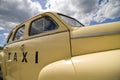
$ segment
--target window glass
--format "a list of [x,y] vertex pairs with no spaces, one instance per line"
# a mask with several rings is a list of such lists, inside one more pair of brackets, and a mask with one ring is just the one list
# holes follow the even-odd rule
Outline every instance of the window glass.
[[63,20],[69,25],[75,27],[73,26],[78,27],[84,26],[84,25],[80,23],[80,22],[75,19],[68,16],[62,15],[63,14],[58,14],[62,20]]
[[45,17],[45,19],[44,24],[45,22],[44,27],[44,31],[48,31],[53,30],[58,28],[57,24],[49,17]]
[[32,23],[30,27],[30,32],[29,30],[30,34],[28,35],[33,36],[31,35],[36,35],[42,33],[46,31],[50,31],[58,28],[57,24],[49,17],[47,16],[42,18],[41,18],[34,21]]
[[30,29],[30,35],[33,35],[41,33],[44,31],[43,24],[44,18],[43,18],[36,20],[32,22]]
[[23,37],[25,26],[21,26],[23,27],[18,28],[16,32],[13,40],[18,40],[23,39]]

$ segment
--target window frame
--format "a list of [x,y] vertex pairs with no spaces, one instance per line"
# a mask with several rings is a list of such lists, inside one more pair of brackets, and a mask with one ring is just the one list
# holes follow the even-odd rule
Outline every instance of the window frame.
[[[23,40],[24,39],[25,29],[25,25],[26,24],[22,25],[15,30],[14,33],[12,40],[12,41],[16,41]],[[24,37],[21,39],[15,39],[15,36],[19,29],[21,28],[24,27],[24,31],[22,36]]]
[[10,43],[12,40],[13,31],[11,31],[7,39],[7,43]]
[[[28,36],[32,37],[33,36],[44,34],[47,32],[50,32],[58,29],[59,27],[58,23],[51,17],[47,15],[48,16],[43,16],[35,19],[31,21],[29,27],[28,32]],[[52,30],[43,31],[42,33],[31,35],[30,33],[32,25],[33,22],[38,20],[44,18],[44,22],[45,20],[45,17],[48,17],[56,24],[57,28]],[[44,24],[46,23],[42,23]],[[43,25],[43,26],[44,26],[45,25]]]
[[[29,27],[28,32],[28,36],[35,36],[33,35],[31,35],[30,30],[31,32],[32,23],[38,20],[44,18],[42,17],[35,19],[31,21]],[[36,35],[38,34],[34,34]]]

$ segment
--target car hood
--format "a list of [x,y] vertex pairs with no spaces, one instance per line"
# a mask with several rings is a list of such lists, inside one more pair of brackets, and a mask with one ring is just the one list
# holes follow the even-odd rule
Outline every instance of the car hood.
[[109,34],[113,34],[120,33],[120,22],[114,22],[112,23],[102,24],[90,26],[83,27],[77,28],[73,28],[73,31],[71,31],[71,37],[75,37],[73,38],[77,37],[75,38],[80,37],[84,37],[97,36],[105,35]]

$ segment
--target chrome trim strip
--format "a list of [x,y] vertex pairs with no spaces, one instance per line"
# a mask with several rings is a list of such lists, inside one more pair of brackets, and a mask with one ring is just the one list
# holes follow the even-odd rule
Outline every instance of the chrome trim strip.
[[89,34],[81,34],[78,36],[71,36],[72,39],[82,38],[93,37],[103,36],[108,35],[116,34],[120,34],[120,31],[116,31],[114,32],[105,32],[101,33]]

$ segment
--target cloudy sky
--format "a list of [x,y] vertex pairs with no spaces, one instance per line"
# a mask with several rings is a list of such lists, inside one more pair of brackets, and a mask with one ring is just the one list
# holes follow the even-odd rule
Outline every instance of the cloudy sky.
[[15,26],[29,18],[38,14],[41,13],[48,11],[53,11],[63,13],[67,15],[71,16],[77,19],[82,23],[86,25],[93,25],[105,23],[112,22],[120,21],[120,0],[0,0],[0,46],[3,46],[5,44],[7,36],[11,29],[15,27]]

